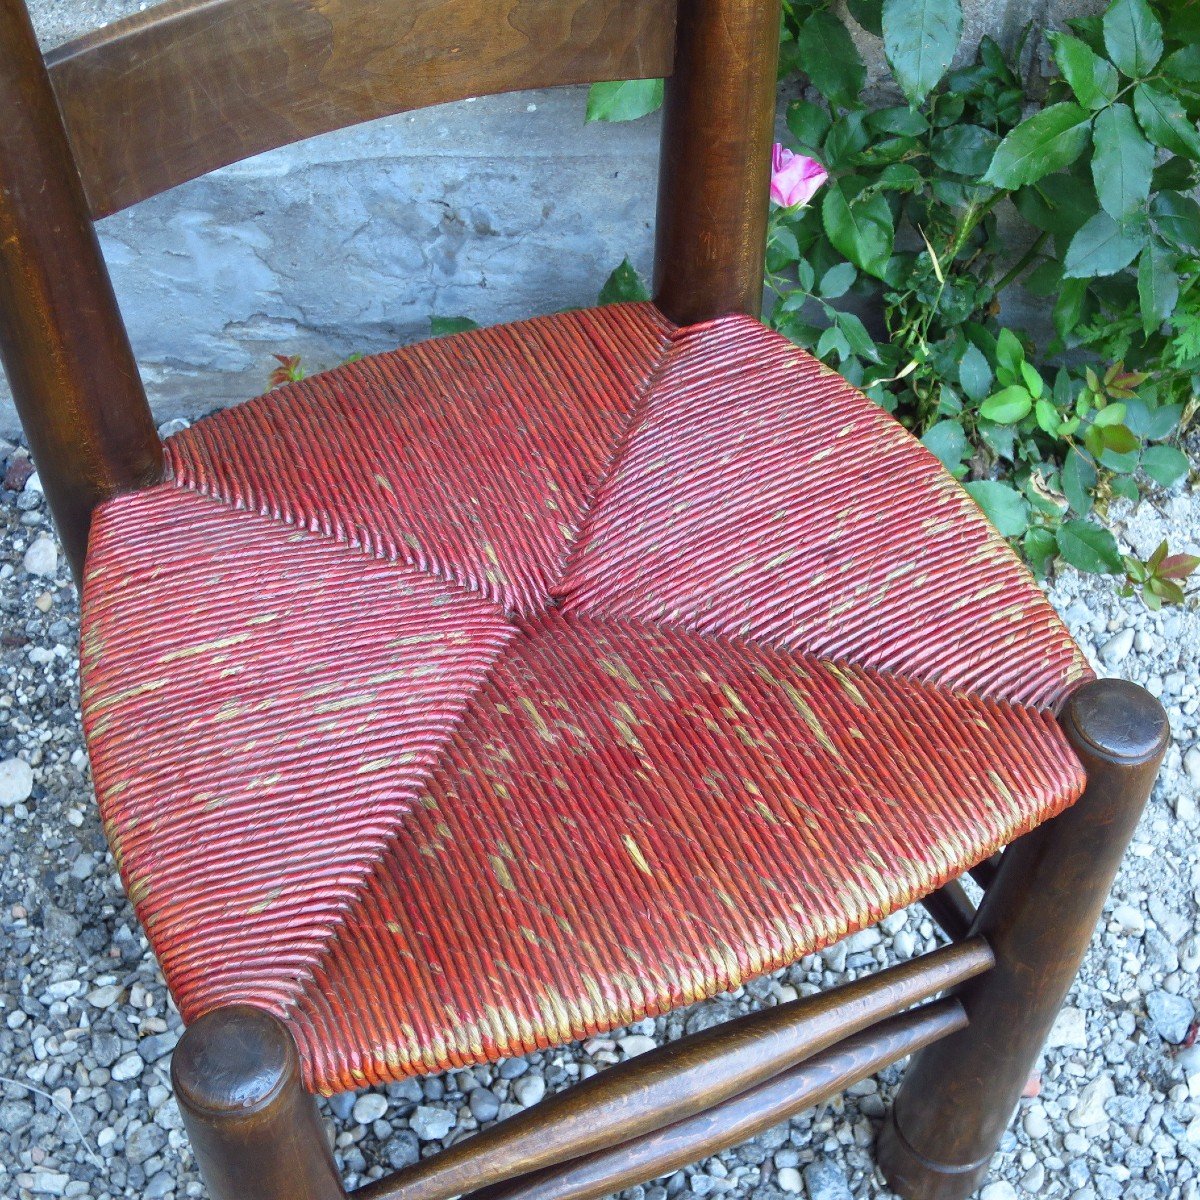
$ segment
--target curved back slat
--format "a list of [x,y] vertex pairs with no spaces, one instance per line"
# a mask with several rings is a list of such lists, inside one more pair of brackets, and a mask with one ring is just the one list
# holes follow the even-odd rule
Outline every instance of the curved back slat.
[[670,74],[674,50],[675,0],[171,0],[53,51],[46,60],[93,217],[102,217],[226,164],[333,129],[424,106],[516,89]]

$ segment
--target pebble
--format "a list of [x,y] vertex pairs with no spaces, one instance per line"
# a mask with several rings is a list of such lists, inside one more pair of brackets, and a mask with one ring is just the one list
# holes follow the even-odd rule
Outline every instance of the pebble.
[[29,574],[40,577],[51,577],[56,574],[58,563],[58,549],[56,543],[49,536],[39,535],[28,547],[23,557],[23,567]]
[[126,1138],[125,1156],[131,1162],[139,1165],[160,1151],[167,1141],[167,1133],[153,1123],[141,1126]]
[[780,1189],[784,1192],[790,1194],[799,1194],[802,1189],[802,1178],[799,1171],[793,1167],[785,1167],[778,1170],[776,1180]]
[[409,1119],[410,1129],[423,1141],[439,1141],[445,1138],[456,1123],[456,1114],[448,1108],[422,1105],[416,1108]]
[[420,1158],[420,1139],[412,1130],[400,1130],[393,1134],[386,1143],[384,1153],[390,1167],[395,1171],[416,1164]]
[[999,1180],[986,1185],[979,1194],[979,1200],[1017,1200],[1017,1193],[1012,1184],[1004,1180]]
[[619,1039],[618,1044],[627,1057],[632,1058],[656,1049],[657,1043],[654,1038],[646,1035],[632,1035]]
[[1134,640],[1134,629],[1126,628],[1109,638],[1100,649],[1100,656],[1108,665],[1116,665],[1125,659],[1133,648]]
[[1183,758],[1183,765],[1184,771],[1190,781],[1195,784],[1200,785],[1200,746],[1194,745],[1188,749]]
[[1107,1122],[1106,1104],[1115,1094],[1115,1086],[1110,1075],[1102,1074],[1083,1089],[1080,1093],[1076,1104],[1070,1114],[1069,1121],[1073,1127],[1083,1129]]
[[489,1089],[485,1087],[477,1087],[470,1092],[468,1103],[473,1116],[482,1123],[492,1121],[498,1116],[500,1103],[495,1094]]
[[1161,990],[1154,990],[1146,998],[1146,1008],[1151,1022],[1156,1032],[1167,1042],[1178,1044],[1184,1041],[1195,1017],[1195,1009],[1191,1002],[1180,996]]
[[1050,1124],[1044,1108],[1040,1104],[1031,1107],[1022,1120],[1022,1124],[1026,1133],[1032,1141],[1039,1141],[1045,1138],[1050,1132]]
[[853,1200],[845,1172],[831,1159],[820,1159],[804,1167],[803,1178],[810,1200]]
[[1122,932],[1134,936],[1141,936],[1145,931],[1145,920],[1139,909],[1130,904],[1123,904],[1116,907],[1112,914],[1112,920]]
[[134,1079],[141,1075],[145,1065],[139,1054],[135,1051],[124,1055],[111,1067],[111,1075],[114,1080],[124,1082]]
[[546,1092],[546,1082],[540,1075],[529,1074],[522,1077],[515,1082],[512,1089],[514,1097],[518,1103],[527,1108],[539,1103],[544,1097]]
[[352,1109],[352,1117],[355,1122],[361,1125],[368,1125],[384,1117],[388,1110],[388,1101],[387,1096],[377,1092],[370,1092],[360,1095],[356,1100]]
[[1085,1014],[1079,1009],[1069,1005],[1061,1009],[1052,1026],[1046,1042],[1047,1048],[1073,1048],[1084,1049],[1088,1046]]
[[106,1009],[117,1003],[124,996],[124,988],[116,984],[110,984],[95,988],[87,994],[88,1003],[99,1009]]
[[11,758],[0,762],[0,807],[9,808],[25,802],[32,793],[34,782],[33,773],[28,763],[18,758]]

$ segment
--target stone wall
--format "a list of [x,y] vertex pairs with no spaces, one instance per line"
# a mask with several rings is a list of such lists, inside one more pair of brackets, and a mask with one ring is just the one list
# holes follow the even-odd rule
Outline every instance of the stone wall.
[[[607,273],[627,254],[644,273],[649,267],[657,155],[657,122],[583,126],[583,88],[473,100],[392,118],[267,154],[175,189],[101,223],[101,239],[158,419],[195,415],[262,391],[275,353],[300,353],[311,367],[333,364],[353,352],[372,352],[428,334],[430,315],[468,315],[488,324],[593,301]],[[966,55],[985,32],[1009,41],[1027,20],[1050,21],[1097,5],[1086,0],[967,0]],[[31,12],[46,47],[146,6],[136,0],[30,0]],[[0,437],[15,432],[15,412],[0,385]],[[864,51],[882,75],[880,45],[864,36]]]

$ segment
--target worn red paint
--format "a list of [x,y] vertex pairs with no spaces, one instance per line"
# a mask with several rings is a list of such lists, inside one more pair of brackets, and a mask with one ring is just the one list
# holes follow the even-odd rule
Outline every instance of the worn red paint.
[[435,341],[317,375],[207,420],[168,443],[173,482],[105,504],[94,528],[84,598],[84,710],[100,805],[128,887],[186,1018],[235,999],[261,1004],[292,1024],[311,1086],[331,1090],[514,1054],[617,1026],[726,989],[834,941],[924,894],[1071,802],[1083,779],[1052,712],[1088,669],[1033,581],[935,459],[860,393],[756,323],[737,317],[677,331],[646,304],[569,314]]

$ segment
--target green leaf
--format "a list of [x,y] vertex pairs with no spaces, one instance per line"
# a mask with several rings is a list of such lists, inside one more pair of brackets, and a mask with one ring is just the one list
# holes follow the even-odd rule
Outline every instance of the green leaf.
[[913,107],[918,106],[943,77],[950,65],[962,35],[963,23],[961,0],[884,0],[882,16],[882,32],[886,57],[905,97]]
[[1141,254],[1138,273],[1138,291],[1144,331],[1148,337],[1161,327],[1162,323],[1174,312],[1180,293],[1180,281],[1175,269],[1177,259],[1175,254],[1156,239],[1152,239]]
[[1119,455],[1129,454],[1140,449],[1141,443],[1135,434],[1122,424],[1103,427],[1102,437],[1105,451],[1110,451]]
[[965,488],[999,532],[1006,537],[1018,537],[1024,534],[1028,526],[1028,504],[1024,497],[1010,485],[996,481],[977,481],[964,484]]
[[1145,230],[1130,228],[1117,222],[1106,212],[1100,212],[1085,224],[1071,241],[1064,262],[1064,276],[1068,278],[1090,278],[1113,275],[1127,267],[1141,251],[1146,242]]
[[980,407],[981,416],[996,423],[1008,425],[1017,423],[1031,412],[1033,405],[1033,398],[1025,388],[1020,386],[1010,386],[988,398]]
[[1052,560],[1058,552],[1056,539],[1050,530],[1039,526],[1028,530],[1022,544],[1025,555],[1036,575],[1044,576]]
[[1169,487],[1187,475],[1190,465],[1189,460],[1183,452],[1173,446],[1159,445],[1149,447],[1143,452],[1141,466],[1144,472],[1162,486]]
[[860,318],[855,314],[848,312],[839,312],[836,318],[837,326],[848,343],[853,354],[870,362],[878,364],[881,360],[874,342]]
[[1151,216],[1159,234],[1173,246],[1183,251],[1200,254],[1200,204],[1188,196],[1168,191],[1155,196],[1151,205]]
[[599,304],[603,305],[631,301],[644,301],[649,299],[649,292],[627,257],[609,276],[602,288],[599,297]]
[[819,150],[825,137],[831,127],[831,118],[827,110],[822,106],[807,100],[800,99],[789,103],[786,114],[786,122],[789,129],[803,147],[815,151]]
[[866,116],[864,111],[853,111],[844,114],[834,122],[824,145],[824,165],[832,171],[851,164],[870,142],[870,134],[866,127]]
[[959,365],[959,377],[963,390],[970,399],[977,403],[983,400],[989,393],[993,380],[993,373],[985,355],[973,344],[968,343]]
[[1134,88],[1134,109],[1144,132],[1153,143],[1173,153],[1200,161],[1200,134],[1180,103],[1175,97],[1149,84],[1143,83]]
[[983,181],[1010,190],[1031,184],[1054,172],[1061,170],[1076,160],[1086,147],[1091,129],[1091,114],[1074,102],[1064,102],[1042,109],[1012,130],[1000,144]]
[[1200,45],[1193,44],[1185,46],[1172,54],[1162,63],[1162,71],[1174,80],[1189,83],[1200,83]]
[[857,270],[853,264],[848,262],[835,265],[826,272],[821,281],[819,288],[819,295],[826,299],[837,299],[843,296],[854,283],[857,277]]
[[1035,418],[1038,425],[1043,431],[1052,436],[1056,436],[1061,422],[1060,415],[1056,407],[1049,399],[1039,399],[1035,406]]
[[877,193],[865,197],[861,194],[848,199],[844,188],[845,180],[829,185],[822,207],[822,219],[829,240],[840,253],[862,270],[877,277],[882,277],[892,253],[895,235],[893,215],[885,197]]
[[998,335],[996,342],[996,360],[1000,373],[1002,382],[1016,383],[1020,379],[1022,366],[1025,361],[1025,352],[1019,338],[1008,328],[1002,328]]
[[465,316],[457,316],[445,317],[433,316],[430,320],[431,336],[438,337],[474,330],[480,328],[477,322]]
[[1086,42],[1067,34],[1053,32],[1050,36],[1056,63],[1080,104],[1085,108],[1096,110],[1113,101],[1119,91],[1119,75],[1113,65],[1093,52]]
[[661,78],[593,83],[589,89],[585,121],[625,122],[635,120],[655,111],[661,106],[664,94],[664,83]]
[[1163,48],[1162,27],[1145,0],[1116,0],[1104,14],[1102,27],[1105,47],[1113,63],[1126,75],[1134,79],[1143,78],[1151,72],[1162,56]]
[[851,356],[851,348],[847,340],[836,324],[825,329],[818,341],[815,353],[817,357],[826,360],[834,353],[841,362]]
[[814,87],[829,100],[847,108],[856,102],[866,78],[866,68],[850,35],[842,21],[827,11],[817,11],[801,24],[795,36],[801,67]]
[[1059,527],[1056,538],[1060,554],[1066,562],[1085,572],[1100,574],[1124,572],[1123,559],[1112,532],[1084,520],[1068,520]]
[[1095,151],[1091,165],[1098,197],[1104,210],[1119,221],[1143,209],[1148,201],[1155,158],[1155,148],[1143,137],[1133,112],[1126,104],[1117,102],[1097,115],[1093,136]]
[[1152,190],[1156,192],[1161,191],[1189,191],[1195,184],[1197,165],[1182,156],[1174,155],[1156,167],[1152,177]]
[[1024,219],[1037,228],[1051,233],[1063,247],[1068,241],[1099,208],[1093,190],[1072,173],[1064,172],[1052,175],[1029,187],[1022,188],[1014,197],[1014,203]]
[[980,176],[986,171],[994,156],[999,140],[991,131],[975,125],[959,124],[942,130],[932,139],[930,153],[935,164],[946,171],[961,175]]
[[1086,515],[1092,508],[1092,492],[1098,480],[1098,474],[1093,464],[1079,449],[1072,447],[1068,452],[1062,471],[1063,490],[1072,509],[1081,515]]
[[1137,482],[1130,476],[1114,476],[1109,483],[1110,489],[1114,496],[1127,499],[1135,502],[1139,499],[1141,494]]
[[960,465],[967,453],[968,445],[966,436],[961,426],[956,421],[944,420],[932,426],[921,439],[924,446],[938,458],[947,469],[952,471]]
[[1087,301],[1088,281],[1084,279],[1064,279],[1053,309],[1052,319],[1056,332],[1065,344],[1070,344],[1074,333],[1082,319]]
[[868,114],[866,121],[869,128],[875,132],[910,137],[918,137],[929,131],[929,121],[923,113],[903,105],[875,110]]
[[855,21],[865,30],[877,37],[882,37],[882,22],[883,0],[848,0],[848,8]]

